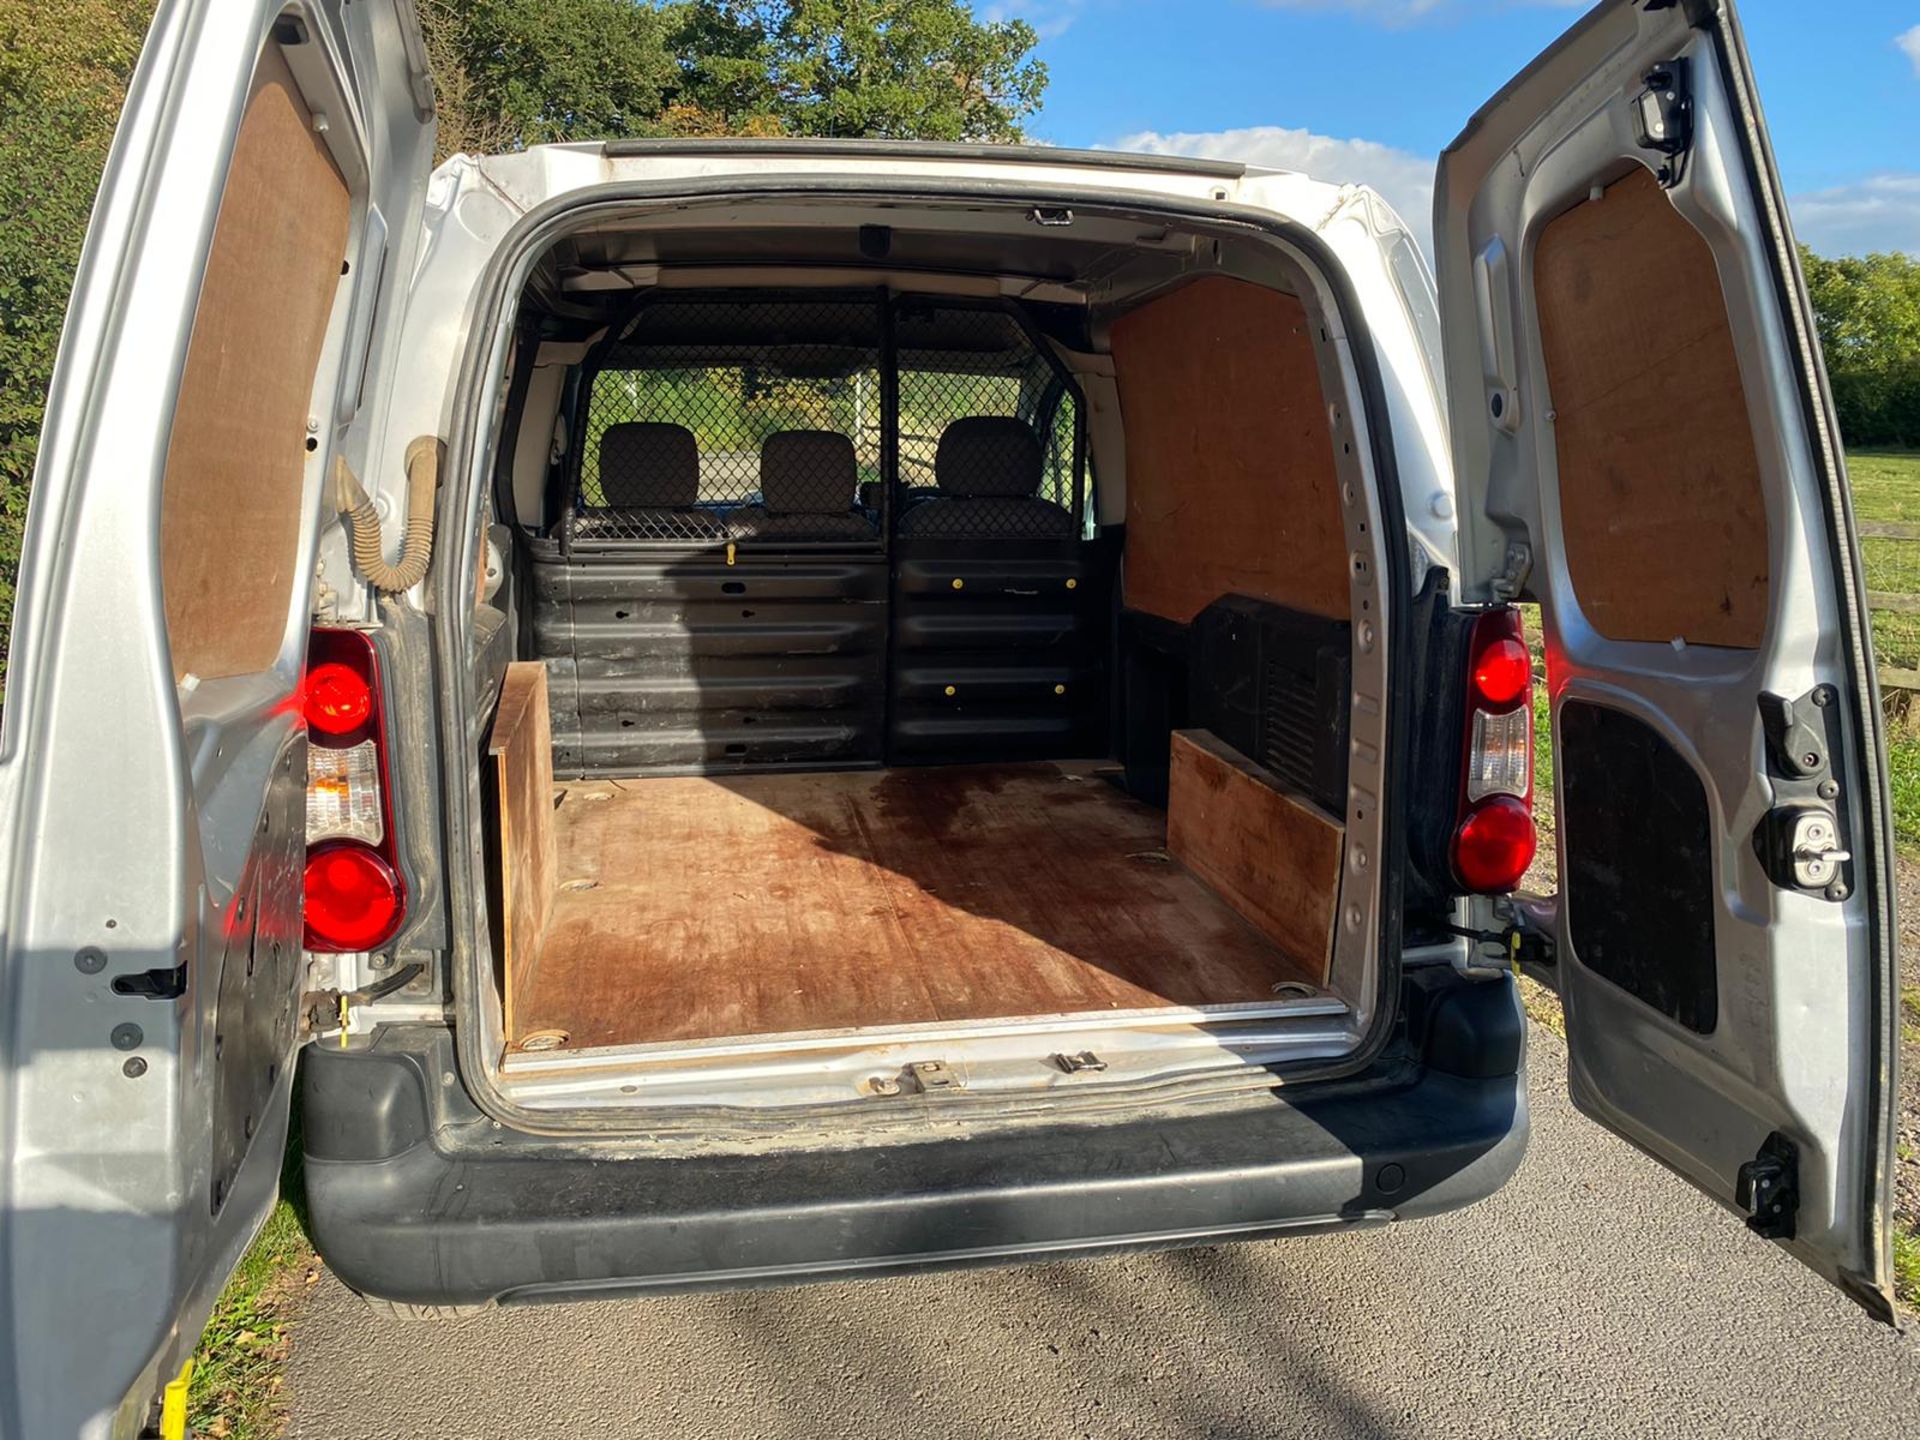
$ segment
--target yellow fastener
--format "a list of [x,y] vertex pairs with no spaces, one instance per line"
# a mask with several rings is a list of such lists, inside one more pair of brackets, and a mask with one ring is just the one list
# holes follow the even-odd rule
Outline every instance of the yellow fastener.
[[948,696],[953,696],[957,693],[955,685],[947,685],[944,689],[944,694]]
[[960,590],[964,588],[964,579],[956,577],[951,582],[951,587],[955,590]]
[[1071,590],[1077,588],[1077,579],[1073,578],[1068,578],[1065,583],[1067,589]]
[[159,1433],[163,1440],[183,1440],[186,1433],[187,1402],[193,1362],[190,1356],[175,1379],[169,1382],[163,1390]]
[[1057,695],[1063,695],[1067,692],[1064,684],[1056,684],[1054,687],[1054,693]]
[[736,546],[734,542],[729,541],[726,546],[725,556],[726,558],[726,565],[730,567],[734,566],[736,562]]

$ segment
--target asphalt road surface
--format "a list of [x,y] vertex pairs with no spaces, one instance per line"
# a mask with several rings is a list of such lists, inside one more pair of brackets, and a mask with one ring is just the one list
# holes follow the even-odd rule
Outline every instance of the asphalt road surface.
[[958,1437],[1709,1436],[1920,1436],[1920,1339],[1888,1331],[1652,1163],[1573,1113],[1564,1096],[1564,1046],[1533,1030],[1534,1143],[1519,1176],[1489,1202],[1452,1216],[1373,1231],[1121,1258],[765,1291],[501,1311],[440,1327],[378,1319],[328,1276],[293,1333],[290,1435],[335,1440],[546,1440],[551,1437],[749,1437],[753,1440]]

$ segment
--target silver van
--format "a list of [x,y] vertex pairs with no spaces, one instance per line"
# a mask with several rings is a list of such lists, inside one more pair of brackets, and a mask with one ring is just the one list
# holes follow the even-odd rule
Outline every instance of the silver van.
[[[0,1435],[179,1436],[162,1396],[275,1195],[297,1079],[310,1230],[329,1266],[373,1302],[412,1312],[843,1277],[1384,1224],[1470,1205],[1509,1178],[1527,1139],[1520,967],[1562,996],[1576,1104],[1887,1320],[1896,965],[1887,780],[1855,525],[1807,296],[1729,0],[1606,0],[1468,122],[1439,164],[1435,278],[1403,222],[1368,189],[1208,161],[952,145],[767,141],[574,143],[432,166],[434,101],[410,0],[162,0],[106,172],[52,387],[20,575],[0,771],[5,894],[1,1006]],[[1558,899],[1517,895],[1534,853],[1535,687],[1552,713]],[[1520,603],[1540,605],[1546,675],[1535,676]]]

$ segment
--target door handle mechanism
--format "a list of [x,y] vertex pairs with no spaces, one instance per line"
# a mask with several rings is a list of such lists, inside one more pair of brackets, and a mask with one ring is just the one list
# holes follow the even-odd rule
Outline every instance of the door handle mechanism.
[[1852,858],[1849,852],[1839,847],[1836,818],[1830,813],[1814,809],[1804,809],[1795,813],[1791,838],[1791,849],[1794,878],[1797,885],[1806,889],[1824,889],[1837,879],[1840,865]]

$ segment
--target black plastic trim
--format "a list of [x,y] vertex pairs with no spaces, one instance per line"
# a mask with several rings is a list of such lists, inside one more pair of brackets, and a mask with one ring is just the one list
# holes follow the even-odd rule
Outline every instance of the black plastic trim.
[[[1523,1155],[1528,1129],[1522,1073],[1473,1078],[1396,1060],[1351,1083],[1302,1093],[1258,1091],[1206,1109],[1138,1109],[1114,1124],[1038,1120],[1018,1129],[929,1124],[941,1096],[897,1100],[915,1123],[899,1144],[723,1155],[690,1141],[680,1155],[610,1158],[499,1130],[456,1087],[437,1083],[454,1066],[451,1037],[437,1026],[389,1031],[375,1052],[313,1051],[304,1067],[305,1163],[309,1232],[332,1270],[360,1292],[418,1305],[517,1303],[769,1284],[1131,1250],[1358,1226],[1436,1214],[1479,1201],[1508,1180]],[[1496,983],[1497,997],[1517,1013],[1511,985]]]

